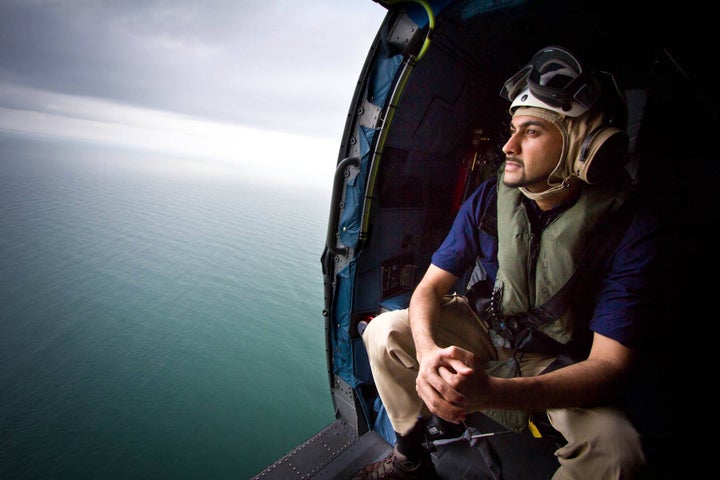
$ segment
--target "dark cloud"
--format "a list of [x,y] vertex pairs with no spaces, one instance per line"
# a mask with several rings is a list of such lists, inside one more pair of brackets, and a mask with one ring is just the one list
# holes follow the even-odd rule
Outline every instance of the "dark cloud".
[[[358,74],[385,11],[371,0],[298,2],[290,0],[138,1],[96,1],[4,0],[0,5],[0,84],[20,85],[59,93],[96,97],[136,106],[177,112],[271,129],[324,136],[340,132]],[[0,98],[0,107],[18,107],[19,99]]]

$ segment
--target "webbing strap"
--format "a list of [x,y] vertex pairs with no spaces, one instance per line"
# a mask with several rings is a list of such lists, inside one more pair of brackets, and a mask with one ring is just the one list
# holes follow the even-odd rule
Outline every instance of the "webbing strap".
[[555,320],[569,307],[571,294],[580,277],[580,272],[592,272],[599,268],[604,261],[608,260],[627,230],[632,218],[633,209],[629,208],[628,204],[635,202],[634,197],[628,197],[621,207],[603,223],[591,240],[582,257],[568,280],[556,293],[541,306],[535,307],[527,313],[527,322],[532,325],[542,325]]
[[[468,298],[477,311],[486,311],[493,330],[507,341],[512,348],[516,348],[530,339],[531,330],[535,331],[533,337],[535,342],[548,342],[543,348],[554,351],[560,346],[540,332],[538,327],[551,323],[559,318],[569,308],[574,291],[584,272],[593,272],[600,268],[603,262],[608,260],[624,235],[633,216],[633,209],[628,206],[636,201],[634,197],[630,196],[617,211],[609,216],[597,230],[569,278],[555,294],[543,304],[535,307],[522,314],[506,316],[501,313],[500,308],[502,289],[497,287],[492,289],[492,293],[488,295],[489,286],[478,282],[468,293]],[[484,216],[491,216],[494,209],[488,208]]]

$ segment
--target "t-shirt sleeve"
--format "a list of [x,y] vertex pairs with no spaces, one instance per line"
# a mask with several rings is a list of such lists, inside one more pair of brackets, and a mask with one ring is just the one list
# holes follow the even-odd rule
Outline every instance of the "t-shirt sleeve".
[[463,276],[469,268],[475,265],[476,259],[489,252],[483,252],[483,247],[479,230],[479,220],[482,216],[487,201],[495,201],[495,196],[491,194],[496,182],[492,179],[481,184],[461,206],[455,218],[451,228],[445,239],[432,256],[431,260],[432,264],[459,277]]
[[646,338],[653,320],[657,315],[661,295],[662,279],[667,277],[664,249],[664,238],[665,230],[656,214],[641,210],[635,217],[609,261],[608,273],[601,281],[595,308],[590,324],[590,330],[615,340],[630,348],[637,349]]

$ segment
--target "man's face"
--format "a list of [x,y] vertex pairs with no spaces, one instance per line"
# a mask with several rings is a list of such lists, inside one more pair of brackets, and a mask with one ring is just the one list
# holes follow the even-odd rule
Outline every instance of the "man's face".
[[512,118],[511,125],[511,135],[502,149],[506,156],[503,183],[509,187],[524,187],[531,192],[535,193],[547,190],[548,186],[547,180],[549,175],[555,168],[562,152],[562,135],[556,126],[550,122],[538,117],[527,115],[517,115]]

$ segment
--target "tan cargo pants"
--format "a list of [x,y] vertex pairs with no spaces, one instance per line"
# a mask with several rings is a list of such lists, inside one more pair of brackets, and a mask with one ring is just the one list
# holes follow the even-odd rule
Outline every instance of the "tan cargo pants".
[[[583,408],[552,409],[547,411],[550,422],[569,442],[555,452],[560,464],[552,480],[597,480],[643,478],[640,473],[645,470],[645,460],[638,433],[620,410],[608,407],[587,409]],[[367,350],[375,383],[394,429],[399,434],[407,433],[416,423],[419,416],[429,414],[414,389],[418,368],[414,345],[408,321],[408,310],[404,309],[382,313],[371,321],[363,333],[363,340]],[[471,351],[483,361],[506,359],[511,353],[493,346],[484,324],[469,307],[464,297],[452,295],[446,297],[438,327],[436,341],[443,347],[455,345]],[[524,354],[520,367],[523,376],[539,375],[555,358],[542,354]]]

